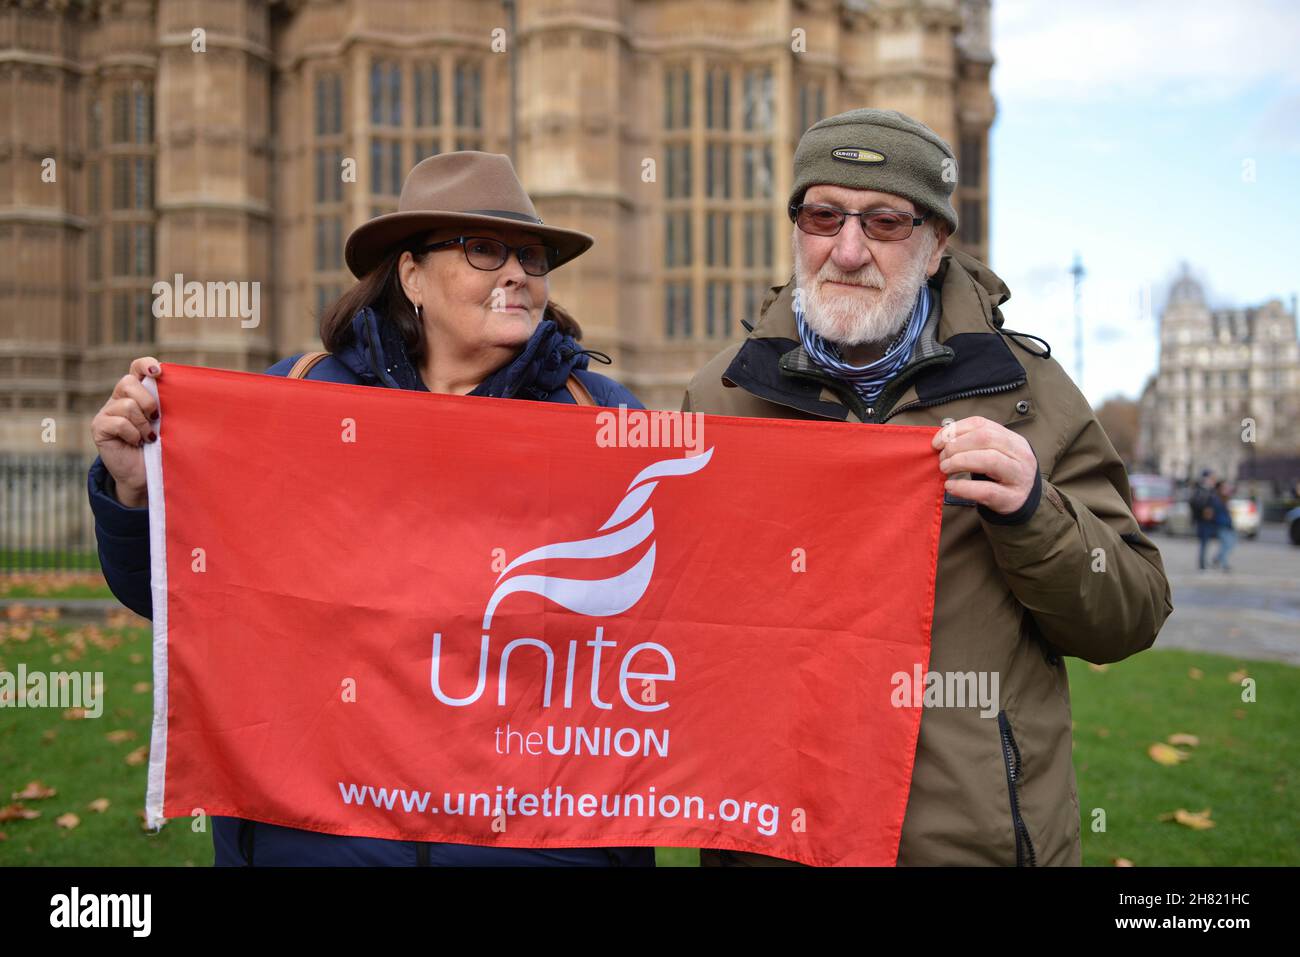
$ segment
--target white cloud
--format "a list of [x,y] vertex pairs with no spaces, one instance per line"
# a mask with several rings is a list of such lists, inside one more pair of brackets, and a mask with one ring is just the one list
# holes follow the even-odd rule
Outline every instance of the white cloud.
[[1169,104],[1225,100],[1259,83],[1272,82],[1300,89],[1300,58],[1297,54],[1297,39],[1300,35],[1300,5],[1288,0],[1184,0],[1090,0],[1086,3],[1063,4],[1041,0],[996,0],[993,4],[994,94],[1000,101],[1021,100],[1084,102],[1133,96],[1157,98]]

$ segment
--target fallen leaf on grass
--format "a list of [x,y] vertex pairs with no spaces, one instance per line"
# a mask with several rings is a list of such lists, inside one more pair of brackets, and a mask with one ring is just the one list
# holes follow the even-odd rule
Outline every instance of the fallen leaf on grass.
[[141,620],[138,616],[125,610],[117,610],[106,613],[105,620],[106,627],[117,629],[129,626]]
[[151,682],[144,681],[135,683],[132,687],[132,691],[135,693],[147,693],[151,691],[152,687]]
[[137,766],[145,763],[148,757],[148,746],[143,745],[128,753],[125,757],[125,761],[128,765]]
[[1089,663],[1089,669],[1095,672],[1102,673],[1107,672],[1109,665],[1104,663],[1100,664],[1094,663]]
[[48,729],[42,733],[42,741],[48,743],[56,739],[58,733],[57,729]]
[[48,787],[39,780],[32,780],[20,791],[11,793],[11,797],[16,800],[40,800],[55,796],[57,793],[56,789]]
[[1249,676],[1246,670],[1242,669],[1231,673],[1227,677],[1227,682],[1234,684],[1240,684]]
[[1187,733],[1175,733],[1167,737],[1167,743],[1171,745],[1180,745],[1194,747],[1199,746],[1199,738],[1195,735]]
[[1109,737],[1110,733],[1109,729],[1103,727],[1097,728],[1097,732],[1098,737],[1103,738]]
[[27,809],[20,802],[16,802],[4,807],[0,807],[0,822],[16,820],[28,820],[37,818],[41,816],[40,810]]
[[1188,759],[1189,753],[1162,743],[1153,743],[1148,749],[1148,755],[1159,764],[1166,766],[1172,766]]
[[104,738],[111,743],[120,743],[134,739],[137,735],[134,731],[126,729],[118,729],[106,733]]
[[86,809],[98,813],[103,813],[109,808],[110,804],[109,799],[102,797],[89,802]]
[[1198,668],[1193,667],[1188,669],[1188,677],[1194,680],[1201,680],[1204,676],[1204,672]]
[[1194,830],[1204,830],[1215,827],[1215,822],[1210,819],[1211,809],[1207,808],[1199,812],[1193,812],[1180,808],[1173,812],[1160,815],[1159,820],[1167,822],[1172,821]]
[[7,626],[4,628],[3,635],[6,641],[20,642],[25,643],[31,640],[34,630],[33,625],[29,624]]
[[78,707],[74,707],[63,710],[62,715],[63,719],[70,720],[84,719],[87,715],[86,709]]
[[69,812],[57,817],[55,822],[58,827],[70,830],[80,825],[80,819],[75,813]]
[[1131,867],[1135,866],[1131,860],[1124,858],[1116,858],[1112,860],[1113,866],[1120,867]]

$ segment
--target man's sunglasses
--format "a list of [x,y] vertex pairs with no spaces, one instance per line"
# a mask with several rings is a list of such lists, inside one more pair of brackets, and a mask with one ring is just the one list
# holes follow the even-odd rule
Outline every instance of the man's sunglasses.
[[919,226],[928,218],[928,214],[918,217],[904,211],[885,209],[868,210],[858,213],[852,213],[833,206],[817,204],[791,204],[788,214],[802,232],[818,236],[833,236],[839,233],[848,217],[854,216],[859,217],[863,231],[869,238],[881,241],[901,241],[909,238],[915,226]]
[[515,247],[495,239],[484,237],[461,236],[421,247],[417,251],[422,253],[455,245],[460,245],[469,264],[478,270],[491,271],[502,268],[511,253],[515,253],[522,268],[527,275],[540,276],[547,274],[553,267],[558,257],[558,250],[543,244],[528,244]]

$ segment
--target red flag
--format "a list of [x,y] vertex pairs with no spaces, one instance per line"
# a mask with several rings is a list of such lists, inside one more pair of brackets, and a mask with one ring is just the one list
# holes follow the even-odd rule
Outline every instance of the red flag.
[[655,413],[416,393],[167,364],[167,376],[145,382],[160,395],[159,440],[147,446],[155,635],[155,711],[147,807],[150,822],[203,812],[344,835],[518,847],[681,845],[752,851],[814,864],[890,865],[896,858],[920,722],[920,708],[891,705],[891,676],[927,668],[943,484],[930,429]]

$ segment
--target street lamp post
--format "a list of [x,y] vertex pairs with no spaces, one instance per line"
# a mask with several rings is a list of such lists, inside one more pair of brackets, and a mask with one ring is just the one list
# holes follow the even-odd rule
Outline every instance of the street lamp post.
[[1079,389],[1083,391],[1083,323],[1081,311],[1081,283],[1085,273],[1079,254],[1076,252],[1070,272],[1073,278],[1076,360],[1075,380]]

